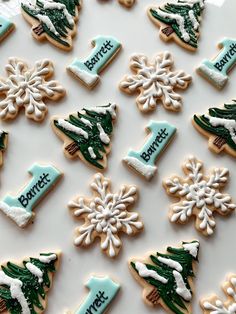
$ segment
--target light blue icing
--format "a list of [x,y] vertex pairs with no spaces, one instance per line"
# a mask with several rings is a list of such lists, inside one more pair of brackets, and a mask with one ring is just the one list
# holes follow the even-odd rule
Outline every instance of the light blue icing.
[[75,59],[72,64],[68,66],[69,71],[70,70],[82,80],[86,80],[86,76],[97,77],[103,68],[120,48],[122,44],[114,38],[109,36],[99,36],[93,39],[92,43],[94,47],[91,53],[87,58],[83,60]]
[[118,292],[120,288],[118,284],[114,282],[108,277],[99,278],[95,277],[91,277],[86,286],[90,291],[87,297],[81,305],[79,309],[74,313],[77,314],[102,314],[107,308]]
[[14,24],[7,19],[0,15],[0,39],[1,41],[1,37],[5,35],[5,33],[9,31],[9,29],[13,27]]
[[222,75],[227,77],[227,74],[231,68],[235,65],[236,61],[236,40],[227,38],[226,38],[221,41],[219,45],[222,49],[218,55],[217,55],[212,61],[204,59],[202,63],[210,69],[216,72],[218,72]]
[[131,150],[129,151],[127,156],[123,159],[127,164],[138,172],[148,180],[152,178],[157,170],[157,167],[155,166],[155,162],[157,158],[161,153],[175,133],[176,132],[176,128],[165,121],[159,122],[154,121],[150,121],[150,122],[146,129],[152,134],[148,139],[144,145],[139,151],[135,151]]
[[35,163],[28,171],[32,176],[31,180],[19,194],[15,197],[8,195],[1,201],[5,203],[10,207],[16,207],[26,209],[24,210],[32,214],[32,210],[35,206],[40,200],[56,182],[62,174],[53,166],[42,166]]

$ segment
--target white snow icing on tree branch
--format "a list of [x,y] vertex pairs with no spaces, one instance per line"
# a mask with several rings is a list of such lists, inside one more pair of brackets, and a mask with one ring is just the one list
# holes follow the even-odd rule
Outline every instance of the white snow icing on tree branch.
[[141,111],[147,112],[156,108],[158,99],[160,99],[167,110],[177,111],[181,110],[182,102],[181,96],[174,91],[175,88],[185,89],[191,81],[191,76],[180,70],[178,71],[172,71],[173,59],[169,52],[164,52],[156,55],[153,62],[149,63],[147,57],[143,55],[132,55],[130,67],[134,74],[125,77],[120,83],[120,87],[124,92],[131,93],[139,92],[140,94],[136,99],[138,106]]
[[232,275],[227,282],[223,285],[223,289],[225,293],[227,296],[227,301],[223,303],[220,299],[216,296],[215,295],[209,298],[202,301],[201,302],[201,306],[203,310],[203,313],[212,314],[236,314],[236,276]]
[[128,211],[126,208],[135,203],[137,191],[136,186],[122,186],[118,194],[110,193],[109,189],[110,185],[109,181],[100,174],[96,174],[93,182],[90,186],[94,193],[94,198],[90,200],[82,197],[69,203],[69,207],[74,211],[74,215],[80,219],[84,219],[84,224],[77,229],[78,235],[75,240],[75,244],[79,246],[87,246],[91,244],[97,236],[101,238],[101,247],[109,257],[115,257],[118,253],[122,244],[118,235],[120,231],[130,235],[139,232],[143,227],[143,223],[139,221],[139,217],[137,213]]
[[51,62],[45,59],[40,61],[37,61],[34,68],[29,69],[26,63],[16,58],[9,58],[9,63],[5,66],[8,76],[7,80],[0,78],[0,96],[6,96],[0,103],[0,118],[5,119],[10,119],[15,117],[21,107],[25,107],[26,115],[29,118],[38,121],[43,120],[47,112],[47,108],[43,100],[47,98],[53,100],[57,100],[65,94],[64,89],[55,80],[47,81],[47,80],[53,73],[53,66]]
[[180,199],[180,201],[171,206],[170,217],[171,222],[178,222],[183,223],[187,222],[191,215],[196,215],[196,229],[206,235],[211,235],[215,226],[215,220],[212,213],[215,211],[222,215],[228,214],[236,208],[236,205],[231,202],[231,196],[227,194],[222,194],[221,189],[227,184],[228,178],[228,169],[224,168],[214,168],[209,176],[204,176],[202,169],[203,164],[194,157],[190,157],[184,165],[183,169],[187,176],[186,180],[176,176],[175,176],[165,181],[164,186],[166,190],[170,195],[175,196]]

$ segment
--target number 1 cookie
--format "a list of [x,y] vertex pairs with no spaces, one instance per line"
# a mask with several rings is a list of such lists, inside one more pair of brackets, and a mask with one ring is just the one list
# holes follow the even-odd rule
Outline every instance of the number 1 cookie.
[[32,33],[33,37],[39,41],[43,41],[46,39],[54,45],[59,48],[66,50],[72,50],[72,37],[74,37],[76,33],[77,23],[79,15],[79,11],[81,7],[81,0],[73,0],[69,1],[63,0],[56,1],[52,0],[21,0],[21,4],[22,14],[28,23],[32,25]]
[[136,258],[132,258],[129,263],[129,267],[131,272],[134,277],[143,288],[143,296],[144,302],[153,307],[159,305],[163,307],[167,313],[184,314],[191,314],[191,303],[193,296],[193,279],[195,275],[195,265],[198,260],[199,246],[199,241],[193,241],[191,242],[182,242],[181,246],[176,248],[174,247],[167,247],[166,253],[160,253],[155,251],[155,253],[150,253],[148,257],[142,259]]
[[4,37],[7,37],[11,32],[12,31],[13,31],[15,27],[14,24],[7,19],[0,15],[0,42],[6,38]]

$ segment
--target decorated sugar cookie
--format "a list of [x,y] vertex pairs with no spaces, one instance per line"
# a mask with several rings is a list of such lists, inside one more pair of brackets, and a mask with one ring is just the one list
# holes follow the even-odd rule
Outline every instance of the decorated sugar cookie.
[[15,27],[13,23],[7,19],[0,15],[0,42],[12,32]]
[[233,67],[235,66],[236,62],[236,39],[225,38],[219,43],[219,47],[221,50],[217,56],[211,61],[205,59],[197,69],[197,72],[205,78],[217,88],[222,89],[228,81],[228,74]]
[[3,162],[3,154],[6,149],[7,145],[8,137],[8,133],[4,132],[5,131],[0,130],[0,167],[2,166]]
[[18,313],[25,314],[32,314],[30,313],[39,314],[44,313],[47,305],[47,294],[52,284],[53,275],[57,271],[59,264],[59,254],[51,253],[42,253],[37,257],[32,257],[25,259],[20,263],[16,263],[9,261],[6,263],[1,265],[0,278],[0,312],[8,314]]
[[130,64],[130,69],[132,70],[133,74],[124,77],[120,84],[120,89],[124,92],[130,94],[140,93],[136,100],[136,102],[140,111],[145,112],[149,112],[154,110],[158,104],[159,101],[162,102],[165,109],[173,111],[179,111],[182,106],[182,100],[180,95],[174,91],[177,89],[186,89],[191,81],[191,76],[182,71],[173,71],[172,69],[174,62],[172,56],[169,52],[160,53],[155,56],[151,63],[145,55],[136,54],[131,57]]
[[193,296],[193,279],[195,275],[195,265],[198,260],[199,245],[199,241],[193,241],[191,242],[182,242],[181,246],[176,248],[174,247],[167,247],[166,252],[162,253],[157,252],[151,253],[144,259],[134,258],[130,259],[129,267],[132,274],[143,288],[143,297],[145,302],[148,305],[153,307],[159,305],[163,307],[167,313],[186,314],[192,314],[191,303]]
[[86,247],[92,244],[96,238],[100,238],[101,243],[100,245],[102,250],[110,257],[116,257],[121,249],[122,243],[119,236],[122,232],[128,235],[134,235],[142,230],[143,226],[142,222],[139,219],[139,215],[135,212],[131,211],[127,208],[132,206],[136,202],[137,196],[137,188],[134,186],[123,185],[120,189],[118,193],[112,193],[110,189],[111,182],[101,174],[96,174],[92,183],[91,188],[93,192],[93,198],[78,197],[73,201],[69,202],[68,206],[72,210],[75,217],[79,220],[83,220],[84,224],[76,229],[76,237],[74,243],[78,246]]
[[100,79],[99,75],[104,68],[112,61],[121,48],[121,44],[115,38],[108,36],[98,36],[91,42],[94,47],[91,53],[88,57],[83,60],[75,59],[67,68],[68,71],[73,74],[75,78],[79,79],[84,85],[91,89],[97,84]]
[[155,162],[158,157],[166,147],[176,132],[176,128],[165,121],[161,122],[151,121],[150,122],[146,129],[148,133],[151,133],[146,142],[140,150],[136,151],[130,150],[127,155],[123,160],[126,164],[135,170],[141,175],[145,177],[145,178],[149,180],[153,177],[157,170],[157,167],[155,166]]
[[236,158],[236,104],[234,100],[232,104],[224,104],[224,108],[210,108],[207,114],[199,115],[194,115],[193,120],[193,124],[200,133],[209,138],[209,147],[213,152],[218,153],[225,151]]
[[99,169],[105,169],[107,166],[107,160],[106,155],[110,152],[111,146],[111,137],[113,130],[113,124],[116,118],[116,112],[117,106],[114,104],[109,104],[107,105],[88,108],[74,114],[69,115],[68,118],[52,118],[52,127],[55,132],[64,142],[64,153],[67,157],[72,159],[78,157],[89,165]]
[[79,11],[81,7],[81,0],[72,0],[68,1],[64,0],[21,0],[21,7],[22,15],[31,26],[32,24],[32,34],[35,39],[42,42],[47,39],[50,42],[57,47],[66,50],[72,50],[72,38],[75,36],[77,28],[77,23],[79,15]]
[[216,224],[214,214],[216,212],[221,215],[225,216],[230,214],[236,207],[236,206],[232,201],[231,196],[227,194],[223,194],[221,190],[227,184],[229,173],[228,169],[224,168],[213,168],[209,175],[205,175],[203,171],[203,163],[194,157],[189,157],[189,159],[184,163],[183,170],[186,175],[186,178],[182,178],[178,176],[173,176],[163,182],[164,187],[169,195],[178,199],[179,200],[170,207],[169,217],[171,222],[183,224],[190,220],[192,216],[195,216],[195,226],[197,230],[206,236],[209,236],[213,234]]
[[222,289],[224,292],[227,298],[225,302],[221,301],[219,297],[217,295],[213,295],[207,298],[203,299],[200,303],[204,314],[232,314],[236,313],[236,274],[232,274],[230,275],[229,275],[226,282],[222,285]]
[[[116,296],[119,291],[120,287],[119,284],[118,284],[111,280],[108,276],[104,277],[98,277],[92,276],[87,283],[86,286],[90,291],[88,295],[85,299],[80,306],[77,311],[73,312],[73,314],[84,314],[95,313],[100,314],[105,313],[105,312],[110,304]],[[72,314],[72,312],[68,312],[65,314]]]
[[150,7],[148,10],[148,14],[150,18],[160,29],[160,37],[165,41],[174,40],[181,46],[189,50],[195,51],[198,47],[199,30],[200,26],[202,11],[204,10],[205,4],[204,5],[205,0],[170,0],[165,3],[159,6]]
[[8,76],[6,79],[0,78],[0,96],[4,97],[4,99],[0,101],[0,118],[4,120],[13,119],[16,117],[20,109],[24,106],[26,117],[35,121],[42,121],[45,117],[48,110],[44,100],[49,99],[55,101],[64,96],[65,91],[61,85],[56,81],[48,79],[53,75],[54,70],[52,62],[45,59],[36,62],[34,68],[29,69],[26,63],[16,58],[9,58],[9,61],[5,68]]
[[20,227],[26,227],[34,217],[33,209],[38,203],[50,190],[58,181],[62,174],[54,167],[49,165],[45,166],[34,164],[28,171],[32,176],[31,181],[14,197],[10,195],[5,196],[0,202],[0,210],[2,211]]
[[[127,8],[130,8],[135,4],[136,0],[118,0],[118,2],[122,5]],[[103,1],[105,2],[106,0]]]

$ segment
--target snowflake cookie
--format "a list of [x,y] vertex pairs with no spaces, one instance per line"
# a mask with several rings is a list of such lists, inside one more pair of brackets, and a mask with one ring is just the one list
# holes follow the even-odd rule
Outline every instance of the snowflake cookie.
[[153,62],[149,62],[147,56],[136,54],[131,57],[130,64],[130,69],[135,73],[124,77],[120,84],[120,89],[129,94],[133,94],[139,92],[139,95],[136,100],[139,109],[143,112],[148,112],[154,110],[156,107],[159,99],[161,100],[166,110],[179,111],[182,105],[182,100],[180,95],[175,92],[175,88],[186,89],[190,83],[192,78],[183,71],[180,70],[176,71],[172,71],[172,67],[174,62],[172,56],[169,52],[164,52],[156,55]]
[[57,47],[67,51],[72,49],[72,38],[75,36],[77,28],[77,22],[79,18],[79,13],[81,6],[81,0],[69,0],[71,1],[63,0],[33,0],[20,0],[22,14],[28,23],[32,25],[32,34],[35,39],[39,41],[43,41],[46,39],[50,42]]
[[182,242],[181,247],[167,247],[166,252],[165,253],[155,252],[151,253],[145,258],[133,258],[130,260],[129,267],[132,274],[143,288],[143,296],[144,302],[153,307],[160,305],[169,313],[182,314],[188,314],[192,313],[191,308],[191,302],[193,298],[193,278],[195,275],[195,265],[198,260],[199,246],[199,242],[195,240],[190,242]]
[[187,222],[192,215],[196,216],[196,220],[195,225],[197,230],[207,236],[213,234],[216,223],[212,213],[217,212],[222,215],[229,215],[236,207],[236,205],[231,202],[231,195],[221,193],[221,189],[227,184],[229,172],[227,168],[214,168],[208,176],[204,175],[202,162],[193,157],[189,157],[183,166],[183,170],[187,177],[185,178],[174,176],[163,182],[164,187],[170,196],[178,198],[179,201],[171,206],[169,217],[171,222],[181,223],[183,224]]
[[204,314],[235,314],[236,312],[236,274],[232,274],[230,275],[229,275],[226,282],[222,285],[222,289],[227,297],[227,301],[223,302],[215,295],[213,295],[210,297],[203,299],[200,303]]
[[129,235],[134,235],[143,229],[143,224],[139,219],[139,215],[135,212],[130,212],[127,208],[135,203],[137,196],[137,187],[123,185],[117,194],[110,193],[110,181],[101,174],[96,174],[93,182],[91,185],[94,197],[91,199],[80,197],[68,203],[69,208],[73,210],[74,216],[80,220],[84,220],[84,224],[76,229],[76,234],[75,245],[86,247],[93,243],[97,237],[101,239],[101,249],[110,257],[116,257],[120,251],[122,243],[119,237],[119,233],[123,232]]
[[0,96],[6,97],[0,101],[0,118],[4,120],[15,118],[21,107],[25,107],[26,117],[38,121],[42,121],[47,113],[48,109],[44,102],[44,99],[49,99],[55,101],[65,95],[65,91],[59,83],[53,80],[47,81],[52,76],[54,71],[52,62],[46,59],[36,62],[34,68],[29,69],[26,63],[16,58],[9,58],[9,62],[5,68],[8,75],[7,79],[0,78]]
[[174,40],[181,46],[189,50],[194,51],[198,48],[199,29],[201,20],[201,16],[205,6],[205,0],[169,0],[163,4],[159,6],[150,7],[148,10],[148,14],[152,22],[160,28],[160,37],[165,41]]
[[59,265],[60,253],[42,253],[37,257],[30,257],[25,259],[19,263],[14,263],[10,261],[1,265],[0,278],[0,312],[7,314],[32,314],[40,314],[44,313],[47,306],[47,295],[52,285],[53,277],[57,270]]

